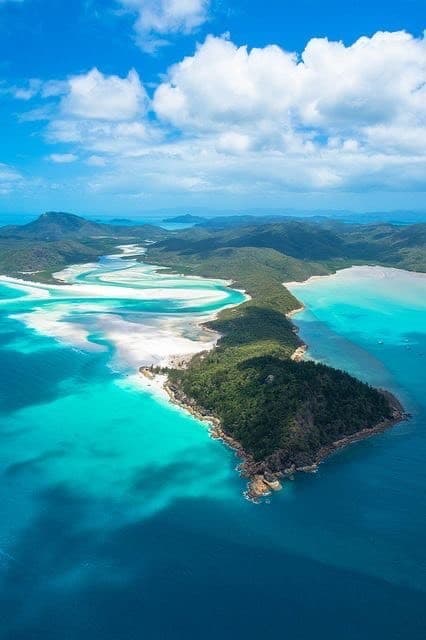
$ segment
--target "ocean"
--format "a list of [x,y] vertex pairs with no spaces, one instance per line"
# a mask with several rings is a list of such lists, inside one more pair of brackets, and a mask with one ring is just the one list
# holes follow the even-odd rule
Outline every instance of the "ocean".
[[224,306],[240,303],[245,297],[221,281],[172,276],[131,260],[135,248],[127,247],[127,261],[109,255],[96,264],[69,268],[60,275],[68,286],[22,285],[3,278],[0,282],[0,442],[0,638],[10,640],[101,640],[291,637],[300,640],[319,638],[353,640],[375,638],[420,640],[426,633],[426,552],[424,542],[426,523],[426,402],[424,384],[426,344],[426,276],[388,269],[358,267],[290,288],[306,307],[294,320],[309,348],[308,356],[341,367],[372,383],[393,390],[412,414],[412,418],[377,437],[358,443],[328,459],[315,474],[299,474],[278,493],[256,505],[243,497],[245,483],[235,470],[237,460],[231,450],[209,437],[207,427],[171,404],[137,370],[138,365],[163,362],[168,353],[187,353],[209,345],[213,337],[198,326]]

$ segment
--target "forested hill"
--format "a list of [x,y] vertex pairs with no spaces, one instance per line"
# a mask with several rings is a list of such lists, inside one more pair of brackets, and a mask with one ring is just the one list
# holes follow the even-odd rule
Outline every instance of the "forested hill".
[[111,251],[119,244],[138,242],[149,240],[154,241],[163,238],[167,234],[164,230],[150,225],[124,226],[92,222],[73,214],[58,212],[48,212],[26,225],[6,226],[0,228],[0,273],[20,277],[30,278],[35,277],[39,280],[51,280],[52,273],[70,264],[95,260],[102,255]]
[[272,249],[282,254],[301,260],[320,261],[328,265],[342,266],[357,263],[375,263],[426,272],[426,224],[398,226],[388,224],[374,225],[358,225],[328,221],[314,223],[288,220],[284,222],[251,225],[243,224],[236,227],[216,229],[201,226],[183,231],[159,243],[156,248],[164,253],[180,253],[189,258],[199,256],[203,260],[211,260],[217,250],[246,247]]
[[223,275],[231,273],[231,277],[238,281],[247,269],[247,261],[255,263],[257,268],[268,272],[268,279],[273,273],[281,279],[302,279],[314,273],[322,273],[355,263],[376,263],[426,272],[426,223],[401,227],[390,225],[356,225],[324,220],[320,222],[289,220],[247,223],[252,217],[232,216],[222,220],[223,228],[200,226],[177,232],[168,232],[161,228],[150,225],[107,224],[87,220],[79,216],[61,212],[47,212],[29,224],[0,227],[0,273],[17,274],[23,271],[53,270],[70,263],[93,259],[117,244],[126,242],[157,241],[151,257],[154,261],[161,258],[168,264],[183,263],[186,268],[201,275]]
[[336,441],[347,443],[403,418],[403,411],[389,397],[345,373],[320,364],[293,360],[292,356],[301,343],[287,314],[301,305],[281,283],[293,280],[303,280],[314,274],[326,274],[338,268],[357,263],[377,263],[426,271],[425,224],[409,227],[350,225],[335,223],[318,224],[294,221],[218,229],[194,228],[174,235],[150,246],[146,259],[184,273],[229,278],[249,293],[252,299],[238,307],[224,311],[209,326],[222,334],[215,350],[194,358],[186,369],[169,371],[170,391],[178,401],[190,406],[196,405],[200,412],[220,418],[223,435],[242,449],[245,462],[243,468],[250,479],[250,494],[256,496],[275,486],[281,475],[316,463],[332,450]]

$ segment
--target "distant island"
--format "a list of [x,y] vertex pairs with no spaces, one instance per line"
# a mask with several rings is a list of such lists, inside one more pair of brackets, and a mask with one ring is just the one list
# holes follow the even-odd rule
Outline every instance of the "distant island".
[[189,214],[183,214],[185,215],[180,215],[173,217],[163,219],[163,223],[182,224],[196,224],[205,222],[206,218]]
[[[253,220],[210,227],[206,226],[171,232],[151,225],[126,225],[91,222],[72,214],[50,211],[27,225],[0,227],[0,272],[14,277],[54,282],[54,272],[70,264],[92,261],[121,244],[142,244],[147,252],[139,259],[182,274],[221,278],[232,281],[234,287],[244,289],[251,298],[239,306],[223,310],[207,327],[221,334],[216,347],[166,370],[168,380],[166,388],[173,400],[213,425],[212,433],[232,446],[242,458],[242,471],[249,480],[248,494],[255,498],[280,487],[281,479],[299,470],[313,470],[322,459],[336,449],[379,432],[407,417],[397,399],[385,391],[376,389],[337,369],[301,359],[304,348],[290,317],[301,305],[282,283],[293,281],[302,281],[314,275],[326,275],[355,264],[378,264],[426,272],[426,224],[404,226],[348,224],[329,220],[313,222],[288,220],[264,223]],[[144,367],[144,375],[156,375],[156,367]]]
[[109,223],[115,225],[131,225],[135,223],[131,220],[127,218],[111,218],[113,219],[109,220]]

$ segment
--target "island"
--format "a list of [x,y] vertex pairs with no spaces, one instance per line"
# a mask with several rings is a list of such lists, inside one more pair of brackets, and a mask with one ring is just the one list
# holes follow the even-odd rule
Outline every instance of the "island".
[[337,449],[380,432],[408,417],[401,405],[388,391],[374,388],[343,371],[303,359],[304,346],[291,317],[300,307],[300,303],[285,286],[285,282],[305,280],[312,276],[326,275],[355,264],[378,264],[426,272],[426,224],[400,227],[388,224],[372,225],[347,224],[335,221],[309,222],[291,220],[208,227],[203,226],[177,231],[167,231],[151,225],[122,226],[91,222],[72,214],[49,211],[27,225],[0,228],[0,273],[23,279],[55,282],[54,273],[70,264],[92,261],[123,244],[135,244],[144,248],[136,259],[182,274],[226,279],[247,294],[247,300],[240,305],[225,309],[207,323],[207,328],[215,332],[218,339],[214,348],[191,357],[176,360],[166,368],[144,367],[142,373],[149,377],[161,373],[166,380],[165,387],[171,399],[211,425],[212,435],[221,439],[236,450],[241,459],[240,471],[248,478],[247,496],[255,500],[269,492],[280,488],[282,480],[298,471],[313,471],[322,460]]
[[[248,497],[255,499],[281,486],[282,479],[298,471],[313,471],[323,459],[333,452],[356,441],[377,434],[408,417],[397,399],[385,390],[375,389],[345,372],[300,358],[304,348],[290,317],[301,305],[282,283],[292,280],[302,281],[313,275],[325,275],[352,263],[373,261],[415,263],[418,270],[424,270],[424,243],[425,225],[410,230],[366,228],[336,225],[338,231],[312,224],[286,223],[211,232],[198,232],[195,237],[188,231],[171,238],[161,240],[149,248],[144,260],[187,274],[227,278],[250,295],[250,299],[241,305],[221,312],[216,320],[206,326],[221,335],[214,350],[196,355],[182,366],[158,370],[167,376],[166,388],[172,400],[211,424],[211,433],[231,446],[241,458],[240,470],[248,480]],[[395,244],[397,236],[406,240]]]
[[108,223],[114,225],[126,225],[124,226],[133,225],[134,223],[134,221],[133,221],[128,218],[113,218],[109,220]]
[[172,217],[163,219],[163,223],[182,224],[197,224],[206,222],[207,218],[199,216],[195,216],[191,214],[183,214],[176,216]]

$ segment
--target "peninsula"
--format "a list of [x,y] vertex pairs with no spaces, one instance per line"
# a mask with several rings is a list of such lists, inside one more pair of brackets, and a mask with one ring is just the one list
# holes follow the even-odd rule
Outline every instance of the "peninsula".
[[248,495],[254,499],[280,487],[281,479],[298,471],[312,471],[330,453],[355,441],[378,433],[407,417],[398,400],[386,391],[375,389],[344,372],[321,364],[299,360],[303,346],[289,317],[301,305],[282,283],[292,280],[302,281],[313,275],[325,275],[350,264],[373,261],[397,265],[398,261],[415,262],[418,270],[425,270],[424,240],[425,224],[404,232],[391,226],[384,229],[346,225],[325,225],[289,222],[232,229],[187,231],[152,245],[144,259],[170,268],[181,273],[228,278],[250,295],[250,300],[235,308],[225,310],[207,326],[222,335],[213,351],[195,355],[185,367],[167,369],[168,380],[166,387],[172,399],[212,425],[212,434],[222,439],[235,449],[242,460],[241,471],[249,480]]
[[397,399],[385,391],[376,389],[337,369],[301,359],[303,345],[290,318],[301,304],[282,283],[303,280],[315,275],[326,275],[353,264],[379,264],[426,272],[426,224],[406,226],[346,224],[329,220],[310,222],[287,220],[263,223],[229,220],[217,221],[213,227],[208,223],[181,231],[169,231],[148,225],[132,226],[111,225],[88,221],[78,216],[64,213],[47,213],[28,225],[0,228],[0,272],[13,277],[54,282],[54,273],[70,264],[93,261],[121,244],[135,243],[144,247],[138,259],[183,274],[227,279],[249,294],[249,299],[239,306],[225,309],[206,325],[221,336],[211,351],[196,354],[185,366],[168,366],[166,387],[172,399],[204,420],[208,419],[213,425],[213,434],[231,445],[242,458],[241,470],[249,481],[248,493],[253,499],[280,487],[281,479],[299,470],[313,470],[330,453],[357,440],[377,433],[407,417]]

